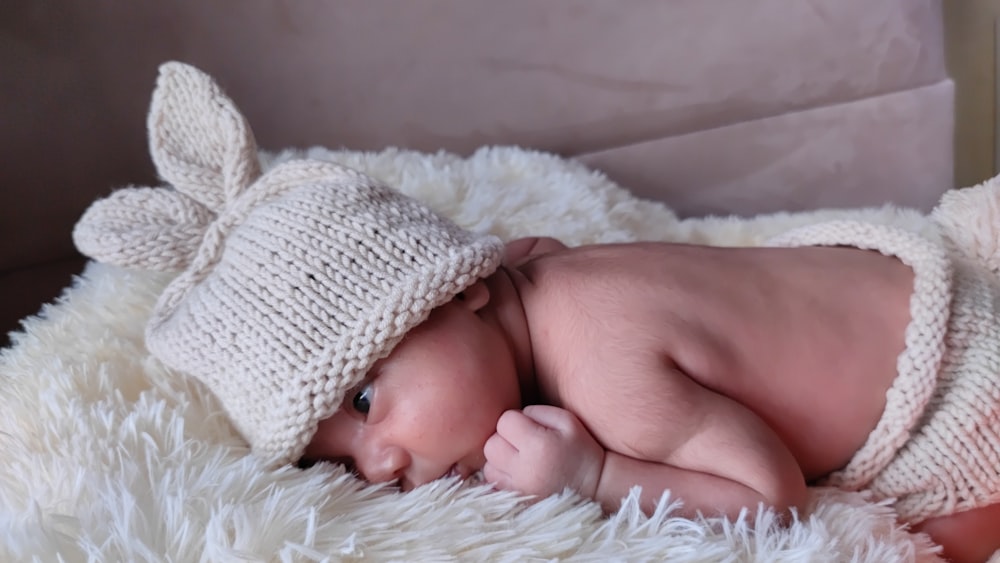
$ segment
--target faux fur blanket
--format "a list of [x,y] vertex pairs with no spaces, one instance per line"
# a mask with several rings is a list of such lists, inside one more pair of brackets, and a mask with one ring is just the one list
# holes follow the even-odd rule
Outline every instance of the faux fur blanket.
[[[144,352],[142,335],[147,313],[167,278],[92,263],[58,302],[45,308],[39,317],[26,320],[12,347],[0,354],[0,448],[4,461],[0,469],[0,559],[7,561],[534,561],[842,561],[873,562],[938,560],[926,537],[910,534],[896,523],[890,507],[869,503],[863,495],[824,489],[813,490],[811,506],[788,527],[779,527],[767,513],[760,515],[755,530],[742,521],[689,520],[670,515],[675,505],[666,496],[654,517],[643,516],[632,496],[608,519],[599,507],[568,492],[530,505],[510,494],[445,479],[403,494],[384,487],[365,486],[337,467],[324,463],[309,469],[263,470],[228,424],[214,399],[195,383],[165,369]],[[392,150],[376,153],[309,151],[309,157],[330,159],[359,169],[426,202],[467,228],[491,231],[503,237],[551,235],[571,244],[649,239],[749,246],[792,226],[837,216],[863,216],[920,230],[931,228],[920,214],[890,208],[761,217],[749,220],[707,219],[681,221],[663,205],[637,199],[599,174],[569,160],[513,148],[488,148],[466,158]]]

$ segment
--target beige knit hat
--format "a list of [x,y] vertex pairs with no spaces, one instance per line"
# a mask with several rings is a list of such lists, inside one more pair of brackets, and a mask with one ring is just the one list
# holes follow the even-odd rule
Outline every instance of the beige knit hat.
[[405,333],[426,319],[432,309],[444,303],[499,266],[503,245],[496,237],[468,232],[404,195],[380,185],[361,173],[333,163],[312,160],[288,161],[261,175],[254,138],[243,116],[208,75],[178,62],[161,66],[148,121],[152,157],[159,173],[173,188],[127,188],[93,204],[78,222],[73,236],[79,251],[102,262],[163,271],[181,271],[157,301],[146,331],[147,347],[162,363],[198,378],[218,397],[236,427],[257,455],[280,465],[298,460],[314,434],[318,422],[336,412],[346,392],[359,383],[376,360],[388,355]]

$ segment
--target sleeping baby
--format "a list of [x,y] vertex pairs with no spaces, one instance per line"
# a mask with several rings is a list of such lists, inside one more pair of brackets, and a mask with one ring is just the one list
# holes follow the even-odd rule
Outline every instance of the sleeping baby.
[[[496,487],[543,497],[570,488],[611,510],[636,485],[649,512],[666,490],[683,501],[682,513],[733,516],[762,504],[785,514],[804,508],[807,484],[828,484],[892,500],[900,520],[928,533],[956,560],[986,560],[1000,542],[1000,389],[1000,277],[996,264],[960,250],[959,237],[928,238],[886,226],[844,220],[798,228],[758,248],[721,248],[650,242],[568,248],[549,238],[529,238],[504,244],[496,237],[470,232],[359,172],[332,163],[306,160],[285,162],[261,174],[251,133],[237,110],[208,77],[186,65],[164,65],[150,115],[151,148],[159,172],[173,187],[120,189],[88,210],[74,233],[79,249],[99,260],[179,273],[158,301],[146,331],[148,349],[164,363],[205,383],[255,454],[275,464],[326,461],[345,464],[367,481],[396,483],[405,490],[445,477],[466,478],[479,472]],[[938,214],[948,212],[949,193]]]

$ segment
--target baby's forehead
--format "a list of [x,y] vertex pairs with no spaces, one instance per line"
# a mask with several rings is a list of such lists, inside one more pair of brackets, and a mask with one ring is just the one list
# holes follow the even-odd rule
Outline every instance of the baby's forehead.
[[407,333],[403,335],[399,342],[389,350],[381,357],[375,360],[368,369],[364,376],[354,387],[360,386],[367,382],[377,378],[384,372],[387,366],[399,361],[401,355],[399,352],[402,344],[407,340],[408,336],[415,329],[410,329]]

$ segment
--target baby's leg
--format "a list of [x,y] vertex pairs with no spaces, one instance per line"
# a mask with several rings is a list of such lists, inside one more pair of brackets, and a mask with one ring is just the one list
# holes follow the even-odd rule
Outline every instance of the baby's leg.
[[1000,503],[951,515],[927,519],[914,529],[928,534],[933,540],[944,547],[943,556],[955,563],[975,562],[980,563],[985,562],[995,552],[1000,549]]

